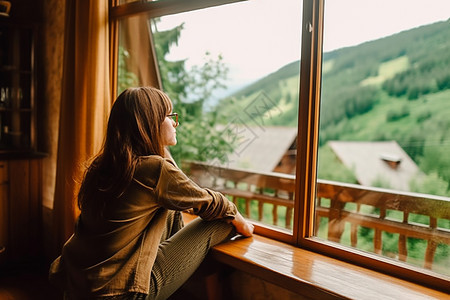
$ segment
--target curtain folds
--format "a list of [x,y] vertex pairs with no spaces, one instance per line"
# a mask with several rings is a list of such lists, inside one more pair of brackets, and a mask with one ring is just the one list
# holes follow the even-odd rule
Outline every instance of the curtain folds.
[[110,95],[109,68],[109,37],[108,0],[88,0],[84,1],[66,0],[66,11],[65,39],[60,117],[57,160],[56,181],[53,210],[54,246],[55,253],[60,253],[63,244],[73,232],[75,221],[79,213],[76,198],[83,174],[86,161],[98,152],[102,144],[112,100]]
[[144,14],[136,16],[121,20],[120,25],[120,29],[121,33],[120,38],[120,47],[123,47],[129,54],[126,66],[127,71],[137,75],[138,81],[138,85],[147,86],[152,86],[158,88],[163,88],[160,80],[159,71],[155,50],[153,46],[153,40],[152,33],[148,17]]

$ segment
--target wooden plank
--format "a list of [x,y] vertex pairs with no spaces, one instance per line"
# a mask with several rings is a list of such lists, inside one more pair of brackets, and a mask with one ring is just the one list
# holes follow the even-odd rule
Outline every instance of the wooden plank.
[[0,161],[0,264],[2,264],[6,261],[6,257],[9,249],[8,240],[8,235],[9,237],[8,230],[9,218],[8,209],[9,211],[8,202],[8,183],[9,179],[8,174],[8,163],[5,161]]
[[369,205],[381,208],[383,207],[387,209],[431,216],[437,218],[450,219],[450,198],[446,197],[413,193],[389,190],[385,189],[370,188],[361,186],[334,182],[319,181],[317,194],[320,197],[331,199],[339,195],[338,200],[345,203],[350,202]]
[[35,225],[30,223],[29,215],[30,207],[29,199],[30,189],[30,185],[29,162],[26,160],[11,160],[9,163],[10,193],[9,212],[10,221],[9,225],[10,243],[10,249],[9,254],[12,260],[18,260],[27,257],[30,245],[28,243],[29,233],[29,227]]
[[112,7],[110,11],[110,18],[115,19],[142,14],[146,14],[148,18],[160,17],[169,14],[181,13],[199,9],[205,8],[237,2],[243,1],[245,0],[197,0],[193,1],[177,0],[167,0],[163,1],[137,1],[120,5],[115,7]]
[[202,181],[201,179],[206,173],[211,178],[221,178],[230,180],[241,183],[241,182],[258,186],[258,187],[271,188],[278,190],[283,190],[289,192],[293,192],[295,189],[295,176],[277,173],[269,173],[255,172],[246,170],[223,168],[215,166],[210,166],[204,163],[195,162],[187,163],[189,171],[188,174],[197,180]]
[[293,200],[286,199],[282,198],[278,198],[266,195],[243,190],[226,188],[220,188],[215,190],[219,191],[225,195],[236,196],[239,198],[242,198],[252,200],[257,200],[266,203],[268,203],[276,205],[282,205],[288,207],[293,207],[294,203]]
[[26,159],[22,160],[11,160],[8,162],[9,166],[9,235],[9,250],[8,254],[12,261],[25,261],[37,257],[41,251],[40,242],[41,227],[40,224],[41,216],[42,188],[41,183],[42,179],[41,172],[41,159],[35,159],[29,160]]

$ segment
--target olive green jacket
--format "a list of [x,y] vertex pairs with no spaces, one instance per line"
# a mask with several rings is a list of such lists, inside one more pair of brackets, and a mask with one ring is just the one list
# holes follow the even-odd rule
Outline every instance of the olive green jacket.
[[53,262],[50,268],[49,279],[69,294],[82,298],[97,296],[116,295],[128,292],[149,293],[150,275],[166,223],[167,214],[169,210],[181,211],[191,209],[204,220],[223,219],[232,220],[236,213],[236,206],[219,192],[201,188],[191,180],[169,159],[154,155],[141,158],[135,172],[133,180],[122,196],[107,202],[101,214],[93,213],[87,209],[83,209],[77,221],[74,233],[63,247],[62,255]]

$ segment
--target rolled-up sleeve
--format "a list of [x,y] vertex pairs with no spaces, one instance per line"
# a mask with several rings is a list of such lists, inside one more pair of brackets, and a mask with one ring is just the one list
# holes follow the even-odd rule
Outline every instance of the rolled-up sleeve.
[[177,167],[169,159],[164,159],[161,164],[159,179],[155,190],[158,204],[168,209],[177,210],[183,210],[192,209],[195,214],[206,220],[222,219],[233,220],[237,211],[235,205],[231,202],[221,193],[205,188],[200,187],[190,179]]

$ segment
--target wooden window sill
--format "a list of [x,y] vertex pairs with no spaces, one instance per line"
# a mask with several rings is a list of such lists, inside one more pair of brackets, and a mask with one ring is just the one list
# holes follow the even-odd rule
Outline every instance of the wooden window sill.
[[258,235],[248,238],[241,238],[215,246],[211,250],[211,257],[222,263],[298,294],[315,299],[400,299],[448,299],[448,294],[407,281],[345,262]]

